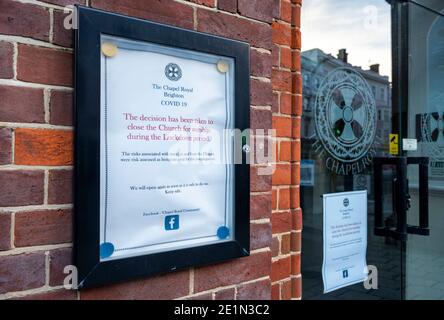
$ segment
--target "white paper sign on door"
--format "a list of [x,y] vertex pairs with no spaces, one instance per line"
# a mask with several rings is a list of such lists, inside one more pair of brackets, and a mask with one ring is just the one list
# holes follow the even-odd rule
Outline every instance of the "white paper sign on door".
[[323,195],[323,210],[324,214],[323,225],[323,262],[322,271],[324,287],[324,294],[353,284],[365,281],[367,274],[366,252],[367,248],[367,190],[359,191],[329,194]]
[[[102,54],[101,171],[101,225],[100,254],[103,261],[208,244],[230,240],[234,233],[233,202],[234,165],[233,160],[234,140],[224,134],[225,130],[233,129],[234,123],[233,104],[234,62],[232,58],[211,55],[110,37],[104,37],[104,41],[108,41],[118,45],[118,52],[109,58]],[[222,61],[226,70],[219,70]]]

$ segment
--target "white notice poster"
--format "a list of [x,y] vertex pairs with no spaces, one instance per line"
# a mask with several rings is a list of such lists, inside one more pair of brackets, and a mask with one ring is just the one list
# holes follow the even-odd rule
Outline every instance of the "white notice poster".
[[231,135],[225,135],[226,130],[234,127],[233,103],[234,59],[141,42],[102,36],[101,85],[101,175],[100,251],[101,261],[165,251],[231,240],[234,232],[233,215],[233,197],[234,167],[232,163],[234,144]]
[[365,281],[367,274],[366,252],[367,248],[367,190],[359,191],[329,194],[323,195],[323,208],[324,212],[323,227],[323,262],[322,271],[324,286],[324,294],[353,284]]

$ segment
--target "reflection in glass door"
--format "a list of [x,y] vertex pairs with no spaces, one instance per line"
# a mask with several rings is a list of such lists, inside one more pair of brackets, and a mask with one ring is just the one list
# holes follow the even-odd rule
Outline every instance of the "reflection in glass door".
[[[303,210],[302,257],[303,299],[444,299],[444,53],[444,2],[440,0],[391,0],[335,1],[305,0],[302,25],[304,38],[302,56],[303,98],[301,182],[301,205]],[[323,194],[355,190],[368,190],[368,232],[367,263],[377,268],[378,289],[368,290],[359,283],[324,295],[321,271],[323,256],[323,210],[321,198]],[[401,167],[386,166],[382,174],[376,177],[384,182],[377,198],[374,193],[375,156],[384,162],[401,163]],[[389,155],[389,133],[400,134],[399,155]],[[374,204],[383,201],[382,219],[375,219]],[[422,172],[416,164],[405,166],[418,160],[422,156]],[[407,172],[407,179],[400,178],[399,172]],[[391,26],[395,43],[390,44]],[[378,221],[377,237],[373,228]],[[391,73],[391,52],[394,66]]]
[[[414,3],[408,4],[409,20],[409,44],[409,87],[408,116],[406,120],[407,129],[404,138],[418,139],[418,150],[407,152],[407,156],[429,157],[429,214],[430,236],[409,235],[406,245],[406,299],[444,299],[444,15],[444,4],[442,0],[417,0],[418,4]],[[419,209],[418,176],[417,168],[409,168],[409,186],[412,206],[408,214],[408,224],[418,224]]]
[[[303,299],[400,299],[402,295],[402,243],[389,237],[374,236],[373,157],[388,157],[389,136],[392,131],[391,38],[391,6],[383,0],[346,1],[305,0],[302,17],[303,48],[302,53],[303,101],[301,182],[301,205],[303,210],[302,255]],[[378,268],[378,290],[365,289],[362,282],[324,295],[321,270],[323,258],[323,218],[322,195],[332,193],[367,189],[368,197],[367,263]],[[393,173],[388,167],[384,173],[386,184],[385,223],[390,224],[394,219],[391,192]]]

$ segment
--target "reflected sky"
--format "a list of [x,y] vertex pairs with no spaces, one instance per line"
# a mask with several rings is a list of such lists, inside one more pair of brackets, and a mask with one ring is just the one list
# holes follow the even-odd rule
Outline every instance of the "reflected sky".
[[391,30],[390,7],[385,0],[304,0],[302,10],[302,51],[318,48],[335,56],[340,48],[346,48],[349,54],[349,62],[354,65],[360,66],[364,69],[368,69],[371,64],[380,63],[381,74],[391,76]]

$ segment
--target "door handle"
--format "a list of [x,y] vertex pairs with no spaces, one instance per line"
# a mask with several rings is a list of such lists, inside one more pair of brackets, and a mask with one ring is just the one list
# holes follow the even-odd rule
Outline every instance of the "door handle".
[[407,165],[419,165],[419,222],[418,226],[407,225],[407,232],[410,234],[414,234],[427,236],[430,235],[429,222],[429,204],[428,200],[429,192],[429,183],[428,179],[429,167],[429,158],[425,157],[408,157],[407,160]]
[[[407,229],[406,218],[407,204],[404,198],[406,183],[406,169],[407,161],[405,157],[393,157],[389,158],[374,158],[374,191],[375,219],[374,234],[380,236],[391,237],[400,240],[407,240]],[[396,221],[395,225],[387,225],[384,220],[383,207],[384,200],[383,185],[384,180],[383,173],[383,166],[394,166],[396,175],[393,184],[394,210]]]
[[[413,234],[422,235],[426,236],[430,234],[428,214],[429,214],[428,201],[428,167],[429,159],[425,157],[391,157],[387,158],[374,158],[374,186],[375,224],[374,231],[375,235],[390,237],[400,240],[407,240],[407,234]],[[419,226],[407,225],[407,212],[410,208],[411,204],[411,197],[409,191],[409,185],[407,177],[407,165],[419,165]],[[395,226],[389,226],[384,222],[383,205],[384,201],[383,184],[384,180],[383,173],[383,166],[394,166],[396,177],[393,182],[393,207],[396,220]]]

